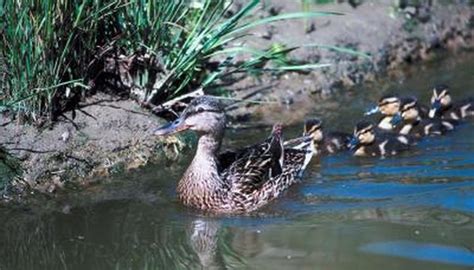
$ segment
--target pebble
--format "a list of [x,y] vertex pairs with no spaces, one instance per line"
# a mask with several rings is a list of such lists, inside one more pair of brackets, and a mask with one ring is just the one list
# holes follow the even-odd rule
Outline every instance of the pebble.
[[69,131],[65,131],[65,132],[61,134],[61,140],[65,142],[69,140],[68,139],[70,138],[70,133]]

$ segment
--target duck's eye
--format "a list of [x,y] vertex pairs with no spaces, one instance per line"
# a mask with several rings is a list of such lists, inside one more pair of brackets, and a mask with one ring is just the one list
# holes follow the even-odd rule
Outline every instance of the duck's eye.
[[204,112],[204,108],[200,107],[198,109],[197,107],[197,112],[200,113]]

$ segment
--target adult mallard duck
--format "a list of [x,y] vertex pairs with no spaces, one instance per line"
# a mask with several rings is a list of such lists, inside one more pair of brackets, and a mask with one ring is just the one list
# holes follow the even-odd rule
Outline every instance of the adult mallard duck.
[[219,152],[226,124],[224,105],[219,99],[207,96],[201,96],[191,101],[178,119],[155,130],[156,135],[163,136],[186,130],[195,131],[199,136],[198,145],[194,158],[179,182],[177,188],[177,193],[181,202],[187,206],[210,212],[221,213],[240,213],[253,211],[261,207],[278,196],[301,177],[303,172],[313,155],[313,143],[310,136],[302,138],[295,147],[283,147],[282,128],[279,124],[275,125],[269,138],[262,142],[236,151]]

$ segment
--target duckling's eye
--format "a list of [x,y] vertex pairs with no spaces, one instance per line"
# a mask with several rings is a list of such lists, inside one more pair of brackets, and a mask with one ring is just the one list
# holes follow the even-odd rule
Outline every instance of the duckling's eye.
[[203,107],[199,107],[198,109],[197,107],[197,112],[200,113],[204,112],[204,108]]

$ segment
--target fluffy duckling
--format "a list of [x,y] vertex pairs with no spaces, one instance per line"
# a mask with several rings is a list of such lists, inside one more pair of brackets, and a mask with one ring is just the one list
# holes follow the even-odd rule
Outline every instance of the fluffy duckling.
[[459,120],[470,117],[474,117],[474,97],[469,98],[459,102],[453,102],[449,89],[448,85],[436,85],[433,90],[433,94],[431,100],[431,108],[429,112],[429,117],[431,118],[440,117],[446,119],[450,119]]
[[351,147],[354,151],[354,156],[379,156],[381,157],[394,155],[407,150],[410,148],[411,140],[408,136],[390,133],[377,132],[374,125],[372,123],[365,121],[361,121],[356,125],[351,143]]
[[333,154],[342,151],[348,150],[351,137],[350,133],[338,132],[327,132],[323,130],[322,121],[317,118],[312,119],[305,120],[304,131],[304,135],[310,135],[313,139],[314,143],[315,151],[323,155]]
[[442,119],[438,118],[427,118],[423,119],[420,115],[419,108],[417,105],[417,99],[414,97],[405,97],[407,98],[402,98],[400,112],[392,119],[392,123],[395,127],[395,129],[399,134],[412,136],[416,138],[420,138],[426,136],[431,136],[442,135],[449,131],[454,130],[456,122],[455,120]]
[[[394,128],[391,122],[395,116],[399,113],[400,109],[401,98],[399,96],[391,94],[387,94],[380,98],[378,102],[378,105],[372,108],[365,113],[365,115],[370,115],[379,112],[384,116],[380,119],[378,123],[377,128],[383,131],[393,131]],[[428,117],[429,107],[421,105],[418,103],[416,104],[419,114],[423,118]]]
[[385,95],[379,99],[377,106],[367,111],[364,115],[370,115],[379,112],[383,115],[379,121],[377,127],[384,131],[393,131],[393,126],[391,122],[394,116],[399,112],[400,106],[400,99],[397,95],[389,94]]

